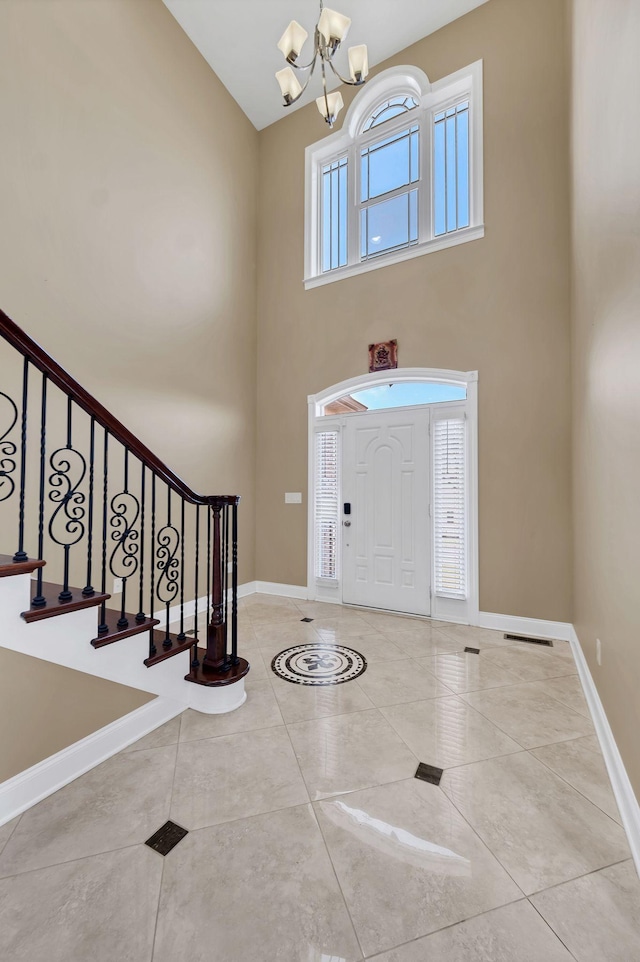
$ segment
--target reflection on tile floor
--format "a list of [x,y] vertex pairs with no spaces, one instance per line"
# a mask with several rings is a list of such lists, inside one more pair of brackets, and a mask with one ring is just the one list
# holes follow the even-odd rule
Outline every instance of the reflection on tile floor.
[[[501,633],[257,594],[240,602],[241,637],[253,669],[247,679],[247,702],[233,714],[217,717],[185,712],[0,829],[0,962],[269,962],[553,962],[633,962],[640,957],[640,887],[567,643],[544,649],[505,641]],[[367,657],[368,669],[357,681],[322,689],[287,684],[269,670],[272,657],[285,647],[320,640],[350,645]],[[169,816],[190,832],[165,859],[143,843]],[[412,777],[419,761],[445,769],[439,788]],[[480,648],[480,655],[464,654],[465,646]]]

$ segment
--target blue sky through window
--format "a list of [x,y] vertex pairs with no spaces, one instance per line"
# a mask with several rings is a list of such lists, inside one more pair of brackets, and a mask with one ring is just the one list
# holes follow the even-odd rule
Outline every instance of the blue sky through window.
[[432,382],[400,382],[381,385],[352,393],[351,397],[361,403],[369,410],[376,410],[449,401],[466,400],[466,390],[464,386]]

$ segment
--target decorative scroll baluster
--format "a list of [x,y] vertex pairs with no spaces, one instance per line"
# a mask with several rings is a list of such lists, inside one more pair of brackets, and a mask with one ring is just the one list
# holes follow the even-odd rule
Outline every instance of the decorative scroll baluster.
[[[156,478],[155,473],[152,473],[151,488],[151,561],[150,584],[150,616],[154,619],[155,603],[155,543],[156,499]],[[149,658],[153,657],[158,653],[154,641],[154,632],[152,628],[149,637]]]
[[[39,505],[38,524],[38,559],[42,559],[44,551],[44,509],[46,468],[45,464],[46,452],[46,420],[47,398],[47,376],[43,374],[41,397],[40,453]],[[42,568],[39,568],[37,573],[36,594],[32,601],[32,607],[37,608],[46,606],[46,600],[42,593],[43,589],[43,577]]]
[[200,527],[200,506],[196,504],[195,539],[195,572],[194,601],[195,606],[194,615],[194,643],[192,651],[192,656],[191,665],[194,670],[199,667],[198,648],[198,611],[199,589],[199,549]]
[[[103,459],[103,506],[102,529],[101,585],[101,590],[104,595],[106,592],[107,562],[107,532],[108,510],[108,457],[109,435],[105,428],[104,436]],[[106,620],[106,600],[102,602],[100,612],[100,623],[98,629],[98,635],[108,633],[109,627]]]
[[24,549],[25,496],[26,470],[27,440],[28,389],[29,360],[25,356],[23,368],[22,414],[21,421],[21,441],[20,474],[19,512],[18,525],[18,548],[13,558],[13,562],[22,562],[28,560],[28,556]]
[[12,476],[16,468],[16,462],[14,458],[17,450],[16,444],[12,441],[6,440],[18,420],[18,409],[13,399],[3,392],[0,392],[0,400],[3,407],[8,408],[8,416],[2,415],[0,419],[1,425],[5,420],[9,422],[0,435],[0,502],[8,500],[15,490],[15,483]]
[[237,644],[237,598],[238,586],[237,541],[238,509],[237,504],[232,504],[232,600],[231,623],[231,661],[234,666],[238,665]]
[[124,477],[123,490],[114,496],[111,501],[112,515],[110,521],[112,529],[111,540],[116,543],[109,558],[109,570],[113,577],[121,579],[122,587],[120,617],[117,623],[118,630],[122,631],[130,627],[126,612],[127,581],[138,570],[139,533],[135,528],[140,512],[140,502],[129,490],[129,450],[124,448]]
[[83,596],[88,597],[92,596],[95,592],[92,583],[93,541],[94,497],[95,425],[95,420],[92,416],[90,423],[89,484],[87,530],[88,534],[87,543],[87,578],[86,585],[82,592]]
[[177,596],[179,589],[178,581],[180,564],[176,557],[181,539],[177,530],[172,523],[171,510],[171,489],[168,487],[167,516],[167,524],[159,531],[157,540],[158,544],[156,555],[160,573],[157,590],[158,599],[165,605],[165,636],[162,647],[166,650],[172,647],[172,640],[170,636],[170,606]]
[[140,533],[140,555],[139,578],[139,610],[136,616],[136,622],[141,623],[145,621],[144,606],[144,559],[145,513],[145,466],[142,462],[141,469],[141,491],[140,498],[141,510]]
[[49,522],[48,531],[51,541],[63,547],[63,587],[58,597],[60,602],[72,601],[72,593],[69,587],[70,549],[82,539],[85,529],[83,522],[85,496],[79,489],[86,473],[86,461],[82,454],[72,447],[72,399],[67,397],[67,438],[65,447],[56,449],[52,454],[49,461],[52,472],[49,478],[50,488],[49,499],[56,507]]
[[180,630],[177,639],[182,644],[186,639],[186,635],[184,631],[184,610],[185,588],[185,566],[184,562],[185,550],[185,504],[184,499],[181,499],[181,543],[180,550],[181,554],[180,563]]

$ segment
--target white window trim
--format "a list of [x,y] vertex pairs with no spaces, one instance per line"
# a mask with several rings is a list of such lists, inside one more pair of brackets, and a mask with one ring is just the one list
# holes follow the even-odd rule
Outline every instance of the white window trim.
[[[427,405],[440,416],[459,411],[466,413],[467,477],[467,559],[468,592],[466,601],[433,595],[431,619],[475,625],[479,625],[478,470],[478,371],[464,372],[452,370],[424,368],[400,368],[392,371],[378,372],[348,379],[308,397],[308,512],[307,599],[342,604],[342,572],[339,568],[340,579],[336,582],[326,579],[316,579],[314,546],[315,462],[315,433],[325,431],[336,431],[340,438],[344,419],[358,417],[358,413],[326,416],[322,414],[325,405],[343,396],[381,384],[419,381],[447,383],[466,386],[467,401],[446,401]],[[342,547],[341,538],[338,549],[341,557]]]
[[[306,148],[305,155],[305,288],[309,289],[395,263],[478,239],[484,236],[483,179],[483,62],[480,60],[434,83],[419,68],[408,66],[390,68],[369,81],[349,107],[341,130]],[[420,188],[419,240],[417,244],[363,261],[359,258],[359,221],[354,212],[359,208],[358,182],[360,167],[356,159],[360,147],[416,122],[421,126],[421,180],[415,184]],[[432,219],[432,182],[431,171],[433,114],[467,98],[470,105],[470,227],[435,237]],[[345,156],[349,156],[348,175],[349,205],[347,238],[348,265],[322,273],[321,266],[321,166]],[[377,105],[389,98],[403,93],[415,97],[419,106],[363,133],[363,125]]]

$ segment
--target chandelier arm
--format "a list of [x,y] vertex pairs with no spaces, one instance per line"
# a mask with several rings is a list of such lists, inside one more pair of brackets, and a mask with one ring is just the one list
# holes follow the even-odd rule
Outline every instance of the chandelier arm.
[[365,81],[355,81],[348,79],[344,78],[338,71],[335,67],[332,59],[329,59],[328,62],[331,68],[334,73],[340,80],[340,81],[346,85],[353,86],[361,86]]
[[317,61],[317,57],[314,57],[313,61],[312,61],[310,66],[311,68],[309,74],[300,91],[298,95],[290,100],[289,103],[285,103],[284,107],[288,107],[295,103],[302,97],[308,86],[314,72],[315,66]]

